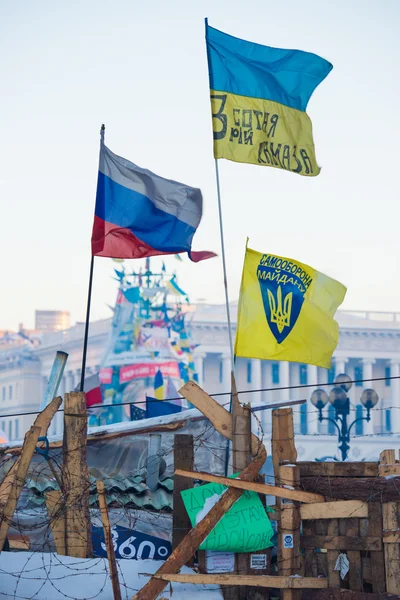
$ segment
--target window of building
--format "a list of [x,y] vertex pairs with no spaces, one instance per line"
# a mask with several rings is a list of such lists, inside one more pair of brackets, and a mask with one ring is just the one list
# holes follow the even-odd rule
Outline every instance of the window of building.
[[247,364],[247,383],[251,383],[252,379],[252,365],[251,361],[248,361]]
[[5,401],[6,399],[6,387],[3,387],[2,390],[2,400]]
[[392,367],[388,366],[386,367],[385,368],[385,375],[386,379],[385,380],[385,384],[386,386],[390,386],[391,382],[390,380],[391,374],[391,368]]
[[387,432],[391,432],[391,409],[386,409],[385,412],[385,429]]
[[304,404],[300,406],[300,433],[304,435],[308,434],[308,430],[307,409],[307,404]]
[[279,364],[277,363],[273,363],[272,366],[272,384],[278,384],[280,383],[279,368]]
[[12,434],[12,421],[11,418],[8,424],[8,436],[10,442],[13,439]]
[[219,366],[219,382],[222,383],[223,381],[223,363],[224,362],[220,361]]
[[[328,410],[328,417],[334,421],[335,421],[335,413],[336,415],[335,408],[331,405],[329,405]],[[328,434],[331,435],[335,434],[337,430],[333,422],[329,421],[328,422]]]
[[[362,435],[363,433],[363,429],[364,421],[357,421],[355,425],[355,435]],[[355,416],[356,419],[362,418],[364,416],[363,413],[363,408],[361,404],[357,404],[359,405],[356,405]]]
[[332,368],[328,370],[328,384],[333,384],[335,379],[336,374],[335,371],[335,367],[332,367]]
[[359,387],[363,387],[363,381],[362,383],[363,377],[363,367],[361,366],[356,366],[354,369],[354,380],[356,381],[355,386]]
[[[308,383],[308,376],[307,365],[305,365],[301,364],[300,366],[299,364],[299,373],[300,385],[307,385]],[[306,405],[301,405],[304,406]]]
[[9,400],[12,400],[13,394],[13,387],[11,384],[9,387]]
[[19,438],[19,419],[16,419],[15,422],[15,430],[14,428],[15,434],[15,439],[18,440]]

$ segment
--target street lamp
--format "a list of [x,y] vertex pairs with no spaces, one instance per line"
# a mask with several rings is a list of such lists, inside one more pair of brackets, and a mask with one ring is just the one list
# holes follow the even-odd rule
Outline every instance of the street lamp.
[[[374,389],[366,389],[362,392],[360,400],[366,411],[366,416],[355,419],[349,426],[347,421],[350,411],[350,401],[347,394],[352,385],[350,376],[343,374],[339,374],[335,379],[334,386],[328,395],[324,390],[319,388],[313,391],[311,398],[312,403],[318,410],[320,423],[324,420],[328,421],[334,424],[338,432],[339,449],[341,452],[343,462],[347,457],[349,448],[351,428],[357,423],[364,420],[369,422],[371,418],[371,409],[378,403],[379,399],[378,395]],[[335,420],[328,417],[324,417],[322,411],[329,401],[335,409]]]

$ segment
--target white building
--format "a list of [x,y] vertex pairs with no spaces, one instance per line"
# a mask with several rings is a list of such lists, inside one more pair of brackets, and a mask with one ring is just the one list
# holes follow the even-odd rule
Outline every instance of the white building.
[[[263,389],[268,391],[242,393],[240,399],[256,406],[287,400],[308,399],[307,405],[294,407],[295,430],[302,438],[297,440],[299,459],[306,460],[337,455],[337,438],[334,425],[327,422],[319,423],[317,412],[309,401],[312,390],[325,382],[333,382],[335,375],[346,372],[353,380],[380,378],[375,382],[355,384],[349,392],[351,407],[350,422],[364,415],[359,399],[364,388],[374,387],[380,399],[369,424],[362,420],[351,429],[356,438],[352,441],[349,457],[354,460],[376,458],[380,451],[398,445],[400,437],[400,379],[388,379],[400,375],[400,313],[375,313],[339,311],[337,317],[340,327],[340,336],[331,371],[312,366],[293,363],[240,359],[236,363],[237,388],[241,391]],[[57,349],[70,354],[59,392],[61,395],[74,389],[79,384],[84,328],[81,323],[67,330],[44,334],[41,345],[37,348],[20,347],[0,352],[0,426],[10,440],[21,437],[33,420],[33,415],[17,417],[17,413],[34,411],[38,409]],[[230,360],[227,325],[224,306],[199,304],[193,316],[192,325],[193,338],[198,345],[194,356],[200,384],[212,395],[230,391]],[[91,322],[87,360],[87,373],[97,372],[101,364],[110,326],[110,320]],[[271,429],[271,410],[266,410],[258,413],[263,431],[268,436]],[[62,413],[58,413],[52,433],[60,432],[62,427]],[[229,395],[218,397],[221,402],[229,402]],[[237,307],[233,305],[231,314],[235,316]],[[328,416],[328,406],[323,412]]]

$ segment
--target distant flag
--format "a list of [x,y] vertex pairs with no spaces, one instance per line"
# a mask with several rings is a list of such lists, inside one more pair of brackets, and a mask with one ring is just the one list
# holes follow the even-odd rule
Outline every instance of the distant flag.
[[239,302],[235,351],[235,355],[239,357],[296,362],[310,364],[330,369],[332,355],[338,343],[339,331],[338,324],[333,318],[337,309],[343,301],[347,288],[337,281],[296,260],[259,252],[246,248]]
[[180,288],[176,282],[175,276],[173,276],[170,281],[166,282],[166,286],[171,293],[178,296],[183,296],[187,297],[187,294]]
[[183,258],[178,254],[176,254],[175,257],[178,261],[183,262]]
[[140,258],[168,254],[187,252],[192,261],[196,262],[215,256],[213,252],[192,252],[192,240],[202,216],[202,195],[200,190],[163,178],[116,155],[107,148],[102,140],[101,144],[96,203],[92,239],[92,255],[116,258]]
[[160,370],[158,370],[155,375],[154,380],[154,390],[155,398],[158,400],[163,400],[164,398],[164,382],[162,374]]
[[146,397],[146,418],[150,418],[164,416],[180,412],[182,411],[182,406],[178,405],[171,402],[164,401],[160,402],[155,399],[150,397]]
[[172,378],[168,378],[166,391],[165,398],[171,402],[171,403],[176,404],[180,406],[182,405],[182,401],[181,400],[174,384],[171,379]]
[[320,56],[307,52],[274,48],[250,42],[231,36],[209,26],[206,19],[206,39],[211,99],[215,158],[225,158],[233,161],[275,167],[308,176],[317,176],[320,171],[316,161],[311,122],[306,112],[308,102],[314,90],[324,79],[332,69],[332,65]]
[[162,263],[162,272],[166,272],[166,266],[164,260]]
[[114,269],[115,274],[116,272],[117,277],[119,280],[123,280],[125,276],[125,272],[123,271],[119,271],[116,269]]
[[123,292],[124,297],[131,303],[135,303],[139,302],[140,298],[140,290],[138,286],[136,286],[128,289],[124,291]]
[[[97,373],[88,377],[84,379],[84,391],[86,395],[86,404],[88,408],[94,405],[100,404],[103,402],[100,385],[100,380],[99,373]],[[80,385],[78,385],[74,391],[80,391]]]

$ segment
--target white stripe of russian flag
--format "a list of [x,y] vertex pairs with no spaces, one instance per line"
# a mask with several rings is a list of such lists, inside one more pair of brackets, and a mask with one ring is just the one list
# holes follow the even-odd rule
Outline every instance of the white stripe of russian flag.
[[[87,407],[102,403],[102,397],[100,387],[100,380],[99,373],[97,373],[88,377],[84,381],[84,391],[86,395],[86,403]],[[80,386],[77,386],[76,391],[80,391]]]

